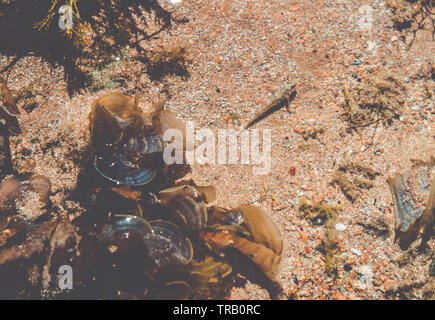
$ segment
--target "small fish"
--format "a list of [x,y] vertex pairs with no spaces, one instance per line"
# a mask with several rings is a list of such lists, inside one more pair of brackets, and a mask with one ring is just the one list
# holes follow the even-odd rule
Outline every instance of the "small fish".
[[0,88],[2,107],[5,112],[11,116],[16,116],[20,114],[20,112],[11,93],[7,87],[7,83],[3,77],[0,77]]
[[273,112],[279,109],[276,109],[284,105],[284,103],[288,103],[291,98],[296,92],[296,81],[292,81],[292,82],[285,84],[273,94],[271,98],[269,99],[252,120],[251,120],[244,126],[244,130],[250,127],[254,124]]

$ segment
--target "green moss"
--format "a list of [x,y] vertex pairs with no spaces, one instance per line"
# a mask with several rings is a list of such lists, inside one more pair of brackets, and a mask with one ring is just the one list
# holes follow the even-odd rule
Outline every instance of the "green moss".
[[339,185],[341,190],[347,198],[353,202],[354,201],[355,201],[360,194],[360,191],[358,187],[348,179],[347,180],[346,174],[340,171],[337,171],[334,175],[333,179],[335,180],[333,181]]
[[372,188],[374,184],[373,181],[371,181],[367,179],[360,177],[359,178],[355,178],[355,180],[354,181],[358,188],[363,189],[368,189]]
[[314,224],[324,224],[325,228],[325,237],[317,249],[320,252],[325,255],[325,271],[327,276],[335,279],[338,277],[339,261],[336,254],[338,250],[338,231],[334,228],[338,217],[339,208],[335,206],[329,205],[322,201],[316,203],[302,196],[299,201],[299,211],[303,213],[304,217],[311,221]]
[[326,252],[325,259],[326,257],[325,264],[325,268],[327,275],[335,279],[338,275],[339,260],[336,254],[338,251],[338,240],[339,242],[338,232],[335,228],[336,220],[334,219],[329,219],[325,224],[326,232],[324,240],[325,248]]
[[303,213],[304,217],[309,220],[314,224],[324,224],[327,220],[331,219],[335,219],[338,215],[338,208],[334,206],[329,205],[324,202],[314,203],[303,196],[299,201],[299,211]]
[[338,272],[340,264],[340,260],[337,255],[338,249],[338,240],[339,242],[338,232],[335,228],[336,220],[331,218],[326,221],[325,226],[325,237],[317,248],[317,250],[325,256],[325,272],[327,276],[336,279],[338,276]]
[[373,181],[379,173],[371,167],[365,166],[359,163],[351,162],[346,162],[341,164],[333,176],[333,183],[337,183],[344,194],[347,198],[353,202],[360,196],[361,192],[365,189],[369,189],[373,187],[374,183]]
[[325,258],[325,270],[328,277],[333,277],[331,278],[336,279],[338,276],[338,269],[337,260],[334,254],[330,252],[327,252]]
[[241,122],[240,121],[241,117],[240,114],[233,112],[231,112],[230,115],[230,117],[235,125],[240,126]]
[[36,93],[34,87],[31,85],[25,87],[20,91],[19,96],[20,98],[25,99],[30,99],[36,97]]
[[308,143],[302,143],[297,146],[296,151],[305,152],[307,152],[310,148],[311,150],[312,145]]

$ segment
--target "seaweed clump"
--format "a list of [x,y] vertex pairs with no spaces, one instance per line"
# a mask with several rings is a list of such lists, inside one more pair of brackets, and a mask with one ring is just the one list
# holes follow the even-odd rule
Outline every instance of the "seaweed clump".
[[432,35],[435,35],[435,20],[433,12],[434,2],[433,0],[387,0],[387,6],[392,10],[393,16],[392,18],[395,28],[400,31],[410,30],[414,33],[413,39],[410,44],[411,46],[413,41],[418,30],[423,29],[427,21],[431,20],[430,21],[432,25]]
[[[169,12],[162,7],[157,0],[140,1],[100,0],[79,1],[75,0],[42,0],[26,1],[10,0],[0,2],[0,30],[14,30],[14,33],[6,32],[0,32],[0,49],[4,55],[16,57],[3,71],[11,68],[20,59],[28,54],[40,56],[54,66],[63,65],[70,94],[78,89],[91,85],[93,80],[97,82],[96,86],[113,87],[118,78],[110,79],[110,74],[117,66],[112,60],[119,61],[125,48],[136,54],[136,59],[146,67],[146,72],[151,74],[153,65],[149,57],[148,51],[141,44],[165,29],[169,29],[175,21]],[[101,74],[109,63],[109,75]],[[141,69],[137,73],[144,73]]]
[[357,130],[357,129],[379,123],[381,121],[387,124],[391,123],[395,118],[399,118],[402,112],[405,100],[404,100],[406,89],[402,82],[393,75],[384,70],[375,73],[365,81],[349,87],[343,85],[343,92],[345,101],[343,105],[347,118],[350,123],[352,129]]
[[335,206],[329,205],[323,201],[318,202],[314,202],[304,197],[299,200],[299,209],[304,215],[308,219],[313,223],[317,224],[321,223],[325,228],[325,235],[321,243],[317,248],[325,257],[325,269],[327,276],[334,279],[338,277],[338,262],[336,254],[337,254],[339,247],[339,234],[335,227],[338,217],[339,208]]
[[374,183],[373,181],[379,173],[371,167],[362,165],[363,164],[352,162],[345,162],[339,166],[333,177],[333,183],[337,183],[344,194],[350,201],[354,202],[360,195],[363,189],[369,189],[373,187]]
[[325,236],[322,242],[317,249],[325,255],[325,268],[326,274],[334,279],[338,278],[338,259],[336,255],[339,249],[339,239],[338,232],[335,228],[336,221],[333,219],[329,219],[325,224]]
[[299,200],[299,211],[303,213],[304,217],[309,220],[316,225],[321,225],[325,224],[329,220],[335,220],[338,216],[338,208],[334,206],[329,205],[323,201],[319,202],[314,202],[304,197]]

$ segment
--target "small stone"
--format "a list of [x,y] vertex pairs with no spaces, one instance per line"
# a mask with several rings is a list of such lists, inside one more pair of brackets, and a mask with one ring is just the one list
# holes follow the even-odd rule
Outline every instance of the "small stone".
[[368,40],[367,45],[366,52],[370,54],[371,55],[376,55],[377,53],[377,45],[375,41]]
[[361,265],[358,270],[359,274],[361,274],[367,281],[367,279],[371,279],[373,275],[372,267],[369,265]]
[[347,226],[341,223],[338,223],[335,225],[335,229],[339,231],[343,231],[347,229]]
[[363,255],[362,254],[362,253],[359,249],[353,248],[351,248],[351,252],[359,256]]
[[308,240],[308,236],[302,231],[299,232],[302,242],[306,243],[305,242]]
[[393,36],[391,39],[391,41],[397,41],[398,39],[398,37],[397,36]]
[[183,0],[170,0],[171,4],[180,4],[182,1]]

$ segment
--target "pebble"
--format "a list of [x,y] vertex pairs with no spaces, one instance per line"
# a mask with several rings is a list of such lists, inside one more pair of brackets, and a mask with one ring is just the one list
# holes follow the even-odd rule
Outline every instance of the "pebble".
[[180,4],[182,1],[183,0],[170,0],[171,4]]
[[302,242],[305,242],[303,243],[307,242],[308,238],[308,236],[302,231],[299,232]]
[[372,269],[373,268],[369,265],[362,265],[358,270],[358,271],[361,275],[365,276],[366,279],[371,278],[373,274]]
[[339,231],[343,231],[347,229],[347,226],[341,223],[338,223],[335,225],[335,229]]
[[353,248],[351,248],[351,252],[359,256],[363,255],[362,254],[362,253],[359,249]]
[[377,45],[375,41],[373,41],[369,40],[368,42],[367,40],[367,45],[366,52],[370,54],[371,55],[376,55],[377,53]]

